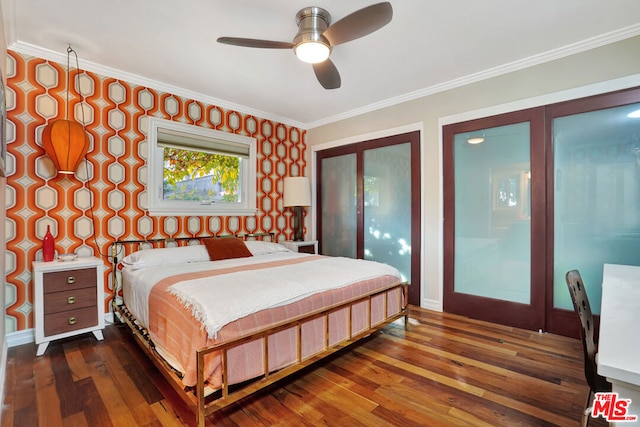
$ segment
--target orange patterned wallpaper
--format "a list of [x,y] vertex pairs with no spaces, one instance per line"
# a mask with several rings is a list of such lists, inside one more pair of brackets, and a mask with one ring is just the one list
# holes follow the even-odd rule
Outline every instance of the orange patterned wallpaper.
[[[66,95],[66,66],[10,51],[7,59],[8,171],[6,198],[7,216],[6,225],[6,319],[7,333],[33,328],[33,287],[31,281],[31,261],[42,259],[42,240],[48,224],[55,237],[57,253],[76,252],[82,256],[107,254],[111,240],[227,234],[250,232],[275,232],[277,241],[292,237],[291,211],[282,208],[281,193],[283,176],[305,175],[305,131],[297,128],[107,77],[81,71],[78,85],[84,99],[84,108],[74,83],[69,90],[69,118],[84,122],[92,143],[87,158],[74,177],[56,175],[52,164],[41,145],[42,130],[49,120],[65,117]],[[152,217],[140,206],[146,206],[146,129],[149,116],[164,118],[254,137],[257,141],[257,214],[253,216],[232,216]],[[109,306],[111,282],[110,263],[103,257],[107,266],[105,277],[105,309]]]

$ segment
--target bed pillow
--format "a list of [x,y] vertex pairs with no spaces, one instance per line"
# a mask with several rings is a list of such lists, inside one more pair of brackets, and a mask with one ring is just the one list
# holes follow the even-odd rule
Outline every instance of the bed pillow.
[[235,258],[250,257],[252,254],[247,247],[242,239],[234,237],[222,237],[218,238],[204,238],[202,241],[208,252],[209,258],[212,261]]
[[184,263],[208,261],[209,255],[205,246],[201,245],[190,245],[178,247],[162,248],[147,249],[134,252],[126,256],[122,261],[123,266],[134,270],[144,268],[156,267],[168,263]]
[[254,256],[263,255],[276,252],[291,252],[289,249],[282,245],[274,242],[270,242],[253,240],[248,240],[244,242],[246,246]]

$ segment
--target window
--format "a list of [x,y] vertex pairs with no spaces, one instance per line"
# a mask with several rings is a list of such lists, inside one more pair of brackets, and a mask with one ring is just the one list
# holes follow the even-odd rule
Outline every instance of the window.
[[256,142],[254,138],[214,130],[172,121],[154,118],[150,118],[148,138],[149,147],[148,170],[148,183],[149,211],[151,215],[253,215],[256,211]]

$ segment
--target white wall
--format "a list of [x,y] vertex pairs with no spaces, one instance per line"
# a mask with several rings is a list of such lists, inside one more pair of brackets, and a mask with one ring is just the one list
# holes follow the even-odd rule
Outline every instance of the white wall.
[[[531,107],[640,85],[640,36],[629,39],[475,83],[438,93],[311,129],[307,133],[308,155],[312,157],[317,148],[368,139],[368,135],[382,135],[392,133],[394,129],[409,126],[423,127],[422,176],[423,247],[422,252],[422,307],[439,310],[442,306],[442,204],[441,129],[442,125]],[[315,171],[311,170],[307,175],[314,177]],[[314,165],[313,158],[308,158],[309,164]]]

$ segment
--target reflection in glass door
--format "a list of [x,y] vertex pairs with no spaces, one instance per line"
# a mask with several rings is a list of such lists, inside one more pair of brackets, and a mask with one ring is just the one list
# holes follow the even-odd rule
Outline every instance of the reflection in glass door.
[[409,142],[380,148],[371,149],[364,151],[364,176],[363,180],[364,200],[364,259],[387,263],[397,268],[405,280],[411,281],[411,210],[411,191],[410,187],[411,177],[411,147]]
[[320,253],[324,255],[352,257],[386,263],[397,268],[409,284],[409,304],[420,305],[420,180],[419,131],[402,134],[319,151],[317,155],[318,173],[318,232]]
[[530,304],[530,248],[531,244],[530,227],[530,165],[529,122],[524,122],[484,130],[484,142],[470,145],[468,133],[457,134],[454,138],[455,190],[455,225],[454,292],[526,304]]
[[581,273],[594,315],[600,313],[601,290],[604,263],[635,265],[640,265],[640,103],[626,105],[566,115],[566,107],[551,110],[558,116],[553,118],[554,177],[553,194],[554,217],[553,252],[553,309],[573,310],[573,306],[566,287],[565,274],[572,269],[578,269]]
[[322,173],[320,179],[320,194],[322,210],[321,217],[322,226],[320,235],[321,249],[322,254],[332,256],[341,256],[353,258],[357,258],[357,249],[356,240],[357,230],[356,199],[356,153],[350,153],[326,158],[322,160]]
[[[580,326],[576,319],[565,279],[566,271],[578,269],[583,277],[597,326],[600,309],[603,264],[608,263],[640,266],[640,87],[446,126],[443,128],[444,216],[444,310],[504,324],[578,337]],[[465,138],[484,133],[485,142],[477,146],[469,145]],[[492,145],[492,138],[507,135],[503,145]],[[530,144],[530,166],[526,159],[526,144]],[[530,135],[526,142],[527,122]]]
[[544,263],[543,257],[545,217],[532,201],[544,199],[543,150],[535,150],[544,144],[542,126],[544,113],[543,109],[532,109],[480,120],[446,126],[444,130],[444,290],[443,301],[445,311],[503,324],[532,329],[542,328],[544,320]]

